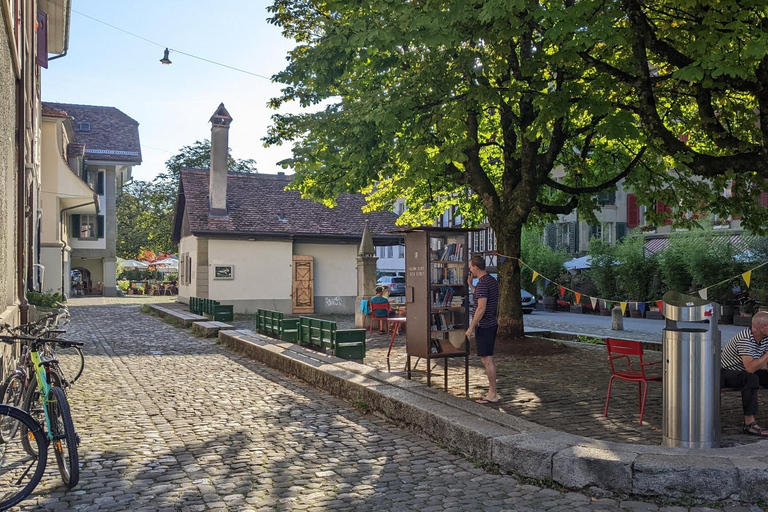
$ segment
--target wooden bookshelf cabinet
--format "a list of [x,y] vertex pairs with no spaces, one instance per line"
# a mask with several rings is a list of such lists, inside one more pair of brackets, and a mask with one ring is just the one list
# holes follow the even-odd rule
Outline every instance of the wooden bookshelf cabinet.
[[469,322],[469,289],[467,284],[468,268],[468,230],[457,228],[438,228],[424,227],[405,230],[406,258],[406,286],[407,320],[406,348],[407,358],[406,366],[408,378],[411,378],[411,357],[426,359],[427,384],[431,385],[433,359],[444,359],[444,387],[448,389],[448,358],[464,358],[465,392],[468,396],[469,343],[465,335]]

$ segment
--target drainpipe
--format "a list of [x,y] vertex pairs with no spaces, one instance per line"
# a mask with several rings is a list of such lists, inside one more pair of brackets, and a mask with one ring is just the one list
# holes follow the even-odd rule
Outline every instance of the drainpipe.
[[64,208],[60,210],[60,242],[62,246],[61,271],[61,290],[64,300],[66,300],[65,287],[65,262],[66,244],[64,240],[64,216],[65,212],[71,210],[87,206],[94,203],[98,214],[99,209],[98,200],[94,195],[94,200],[90,202],[70,207]]
[[28,323],[29,307],[26,296],[25,276],[26,272],[25,265],[26,260],[25,253],[26,238],[25,234],[26,204],[26,177],[25,154],[26,147],[25,140],[26,133],[25,120],[25,69],[23,62],[21,78],[16,81],[17,113],[17,213],[16,233],[17,237],[16,260],[17,293],[19,302],[20,324]]

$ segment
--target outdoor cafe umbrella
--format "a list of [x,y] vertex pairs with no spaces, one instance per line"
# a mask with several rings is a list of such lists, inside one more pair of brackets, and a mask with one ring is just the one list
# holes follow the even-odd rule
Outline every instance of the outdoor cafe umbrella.
[[122,264],[124,269],[130,269],[147,268],[148,264],[147,263],[136,260],[126,260],[122,262]]
[[174,258],[167,258],[162,260],[154,262],[153,265],[157,266],[166,267],[178,267],[178,259]]

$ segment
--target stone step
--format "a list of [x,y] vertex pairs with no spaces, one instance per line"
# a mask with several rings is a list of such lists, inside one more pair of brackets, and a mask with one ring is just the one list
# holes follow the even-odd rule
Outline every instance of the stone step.
[[213,321],[197,321],[192,323],[192,329],[194,333],[204,337],[217,337],[219,330],[233,330],[234,326],[223,322]]

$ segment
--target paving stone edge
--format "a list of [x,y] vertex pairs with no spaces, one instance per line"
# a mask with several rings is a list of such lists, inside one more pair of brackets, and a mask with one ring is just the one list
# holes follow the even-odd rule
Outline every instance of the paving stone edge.
[[532,478],[553,481],[573,489],[597,488],[629,494],[649,496],[688,497],[709,500],[727,499],[753,503],[759,500],[768,500],[768,440],[751,445],[713,450],[692,450],[601,441],[553,430],[400,377],[382,372],[361,364],[332,357],[288,343],[283,343],[246,330],[219,331],[219,339],[225,346],[388,419],[468,457],[497,465],[502,471]]

